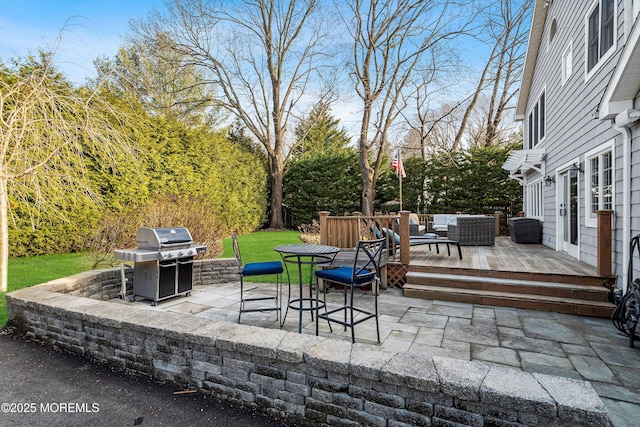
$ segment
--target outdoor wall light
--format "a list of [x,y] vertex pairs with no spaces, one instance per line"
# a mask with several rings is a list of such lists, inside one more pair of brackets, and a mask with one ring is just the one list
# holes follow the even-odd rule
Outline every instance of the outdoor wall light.
[[569,167],[568,172],[569,170],[569,176],[572,178],[577,178],[578,172],[584,172],[582,165],[582,163],[575,163],[575,162]]
[[573,173],[578,172],[584,172],[581,161],[580,163],[575,163],[575,162],[569,167],[569,171]]
[[555,184],[555,178],[549,175],[545,178],[544,179],[545,185],[546,187],[550,187],[553,184]]

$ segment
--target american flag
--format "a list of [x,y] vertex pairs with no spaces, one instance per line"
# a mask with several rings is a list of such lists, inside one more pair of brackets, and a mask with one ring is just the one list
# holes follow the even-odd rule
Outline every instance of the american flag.
[[399,149],[394,152],[393,160],[391,165],[394,170],[396,170],[396,173],[402,176],[402,178],[406,178],[406,174],[400,156]]

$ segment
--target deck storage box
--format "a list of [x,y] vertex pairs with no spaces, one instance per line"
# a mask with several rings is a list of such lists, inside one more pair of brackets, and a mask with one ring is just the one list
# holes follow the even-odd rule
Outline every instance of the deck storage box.
[[528,243],[539,244],[541,243],[542,231],[541,224],[538,219],[530,218],[510,218],[508,221],[510,235],[512,240],[517,243]]

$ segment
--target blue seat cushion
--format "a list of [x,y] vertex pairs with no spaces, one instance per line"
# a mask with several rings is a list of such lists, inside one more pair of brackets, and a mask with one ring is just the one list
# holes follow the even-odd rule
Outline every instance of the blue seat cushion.
[[[353,272],[353,268],[344,266],[335,269],[317,270],[315,273],[317,277],[327,280],[349,285],[351,283]],[[372,282],[375,273],[368,270],[363,270],[356,279],[354,284],[362,284]]]
[[245,276],[268,275],[269,274],[278,274],[283,272],[283,267],[281,261],[273,261],[269,262],[262,262],[248,263],[243,267],[242,274]]

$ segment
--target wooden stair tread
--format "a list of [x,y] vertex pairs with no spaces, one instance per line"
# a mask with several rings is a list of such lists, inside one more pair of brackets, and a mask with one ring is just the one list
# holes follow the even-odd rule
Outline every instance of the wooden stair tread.
[[475,277],[484,277],[496,279],[498,278],[518,280],[531,280],[538,281],[551,280],[555,282],[598,286],[611,282],[611,278],[604,276],[580,275],[560,273],[525,272],[519,271],[493,270],[483,270],[464,268],[421,266],[410,265],[409,274],[448,274]]
[[501,285],[506,287],[513,286],[530,286],[542,288],[569,289],[578,289],[596,292],[602,292],[607,294],[611,291],[602,285],[574,284],[554,282],[546,282],[530,280],[511,279],[496,277],[474,276],[464,275],[433,273],[426,273],[408,272],[406,275],[407,285],[414,280],[419,280],[423,278],[431,281],[436,280],[463,283],[468,282],[492,284]]
[[568,298],[531,294],[517,294],[506,292],[480,290],[461,288],[454,288],[426,285],[415,285],[407,283],[403,288],[405,291],[423,291],[456,294],[461,294],[477,296],[500,298],[515,300],[536,300],[550,302],[554,302],[576,304],[605,307],[614,307],[613,303],[607,302]]

